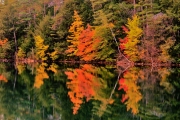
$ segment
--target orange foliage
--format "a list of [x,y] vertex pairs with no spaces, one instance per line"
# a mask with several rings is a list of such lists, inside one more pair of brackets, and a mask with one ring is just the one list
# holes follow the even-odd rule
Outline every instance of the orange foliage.
[[8,80],[6,79],[7,78],[2,75],[0,75],[0,81],[8,82]]
[[94,41],[93,40],[94,30],[92,30],[90,25],[87,25],[87,29],[83,30],[79,37],[79,40],[78,51],[76,55],[81,57],[82,60],[89,61],[93,60],[94,56],[95,56],[94,51],[95,51],[95,47],[93,45]]
[[0,46],[3,46],[6,42],[7,44],[8,39],[6,37],[4,40],[0,40]]
[[68,94],[72,103],[74,104],[73,109],[73,114],[77,114],[77,112],[80,107],[80,106],[83,102],[83,98],[86,98],[86,101],[89,101],[95,94],[93,87],[97,85],[96,84],[93,80],[95,76],[93,75],[93,71],[94,71],[92,66],[85,64],[87,65],[83,65],[80,69],[75,69],[70,71],[66,71],[65,73],[70,81],[68,82],[67,83],[67,87],[68,87],[70,91],[69,90]]

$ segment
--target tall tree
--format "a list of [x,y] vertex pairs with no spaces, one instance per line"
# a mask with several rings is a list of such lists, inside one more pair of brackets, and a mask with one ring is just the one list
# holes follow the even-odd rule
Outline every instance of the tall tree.
[[47,58],[46,53],[45,53],[49,46],[44,44],[44,39],[41,38],[41,36],[36,36],[34,37],[35,41],[35,51],[36,59],[39,60],[43,60],[41,61],[47,60]]
[[1,17],[0,21],[1,25],[0,24],[1,29],[0,27],[1,31],[1,36],[0,36],[1,38],[5,37],[9,39],[14,40],[14,47],[15,47],[14,51],[17,52],[17,46],[18,48],[17,39],[17,31],[19,27],[18,26],[18,22],[17,24],[18,18],[17,19],[18,14],[16,8],[16,4],[15,0],[10,0],[6,5],[5,3],[3,10],[1,12],[0,19]]
[[93,39],[94,33],[94,29],[93,31],[91,27],[88,23],[87,28],[88,29],[83,30],[79,37],[79,41],[78,50],[76,55],[79,56],[80,56],[81,59],[86,61],[90,61],[94,59],[96,52],[94,43],[95,45],[96,43],[98,41]]
[[84,30],[83,23],[80,16],[79,16],[77,11],[74,11],[74,15],[73,17],[74,21],[71,25],[69,31],[69,36],[67,38],[67,42],[69,42],[69,45],[67,51],[66,49],[66,53],[70,56],[76,55],[76,54],[78,50],[77,48],[79,44],[79,37],[82,31]]
[[146,27],[143,28],[143,32],[144,31],[141,43],[142,43],[140,47],[139,46],[141,53],[140,51],[141,56],[140,57],[147,62],[153,63],[152,64],[152,65],[157,63],[160,62],[164,62],[171,61],[172,59],[169,54],[169,51],[170,49],[173,45],[175,41],[174,35],[172,31],[172,20],[167,15],[162,13],[158,13],[158,14],[151,16],[146,19],[147,23]]
[[121,49],[124,49],[124,54],[128,56],[128,58],[132,61],[138,61],[139,59],[139,55],[138,46],[137,46],[140,42],[139,38],[140,38],[142,34],[142,30],[139,26],[140,24],[139,17],[136,15],[134,15],[132,19],[128,19],[127,26],[126,24],[127,28],[123,27],[124,32],[128,35],[122,40],[121,41],[120,45]]

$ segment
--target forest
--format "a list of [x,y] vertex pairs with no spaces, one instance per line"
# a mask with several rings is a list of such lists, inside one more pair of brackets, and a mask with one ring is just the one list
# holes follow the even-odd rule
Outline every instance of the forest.
[[[0,0],[0,119],[3,114],[5,118],[12,119],[39,119],[48,120],[53,117],[65,120],[95,120],[99,119],[108,120],[110,119],[115,120],[119,119],[128,120],[133,120],[138,119],[145,120],[180,119],[180,105],[180,80],[179,82],[180,71],[179,67],[169,67],[169,65],[180,65],[180,0]],[[130,65],[148,65],[151,67],[140,67]]]
[[112,62],[116,61],[117,57],[122,56],[129,62],[137,62],[150,63],[151,65],[176,62],[177,64],[180,60],[180,10],[180,0],[19,0],[1,0],[0,11],[0,59],[4,60],[26,61],[30,62],[35,61],[78,61],[91,62],[95,61]]

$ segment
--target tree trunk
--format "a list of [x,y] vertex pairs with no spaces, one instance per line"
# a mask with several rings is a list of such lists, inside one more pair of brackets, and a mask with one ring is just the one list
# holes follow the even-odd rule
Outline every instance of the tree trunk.
[[17,44],[16,31],[14,25],[13,26],[13,30],[14,28],[13,32],[14,38],[15,48],[15,52],[17,52]]
[[136,2],[137,1],[133,0],[133,4],[134,8],[133,14],[135,15],[136,12],[135,7]]

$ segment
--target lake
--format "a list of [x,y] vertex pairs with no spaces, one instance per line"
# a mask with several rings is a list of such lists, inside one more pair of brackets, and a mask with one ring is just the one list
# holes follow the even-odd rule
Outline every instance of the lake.
[[48,64],[44,63],[34,64],[18,64],[14,65],[9,63],[0,63],[0,119],[3,120],[73,120],[170,120],[168,119],[177,120],[180,118],[180,100],[179,96],[180,92],[180,69],[176,68],[154,67],[156,68],[146,67],[133,67],[123,68],[112,65],[78,64],[59,64],[54,63]]

